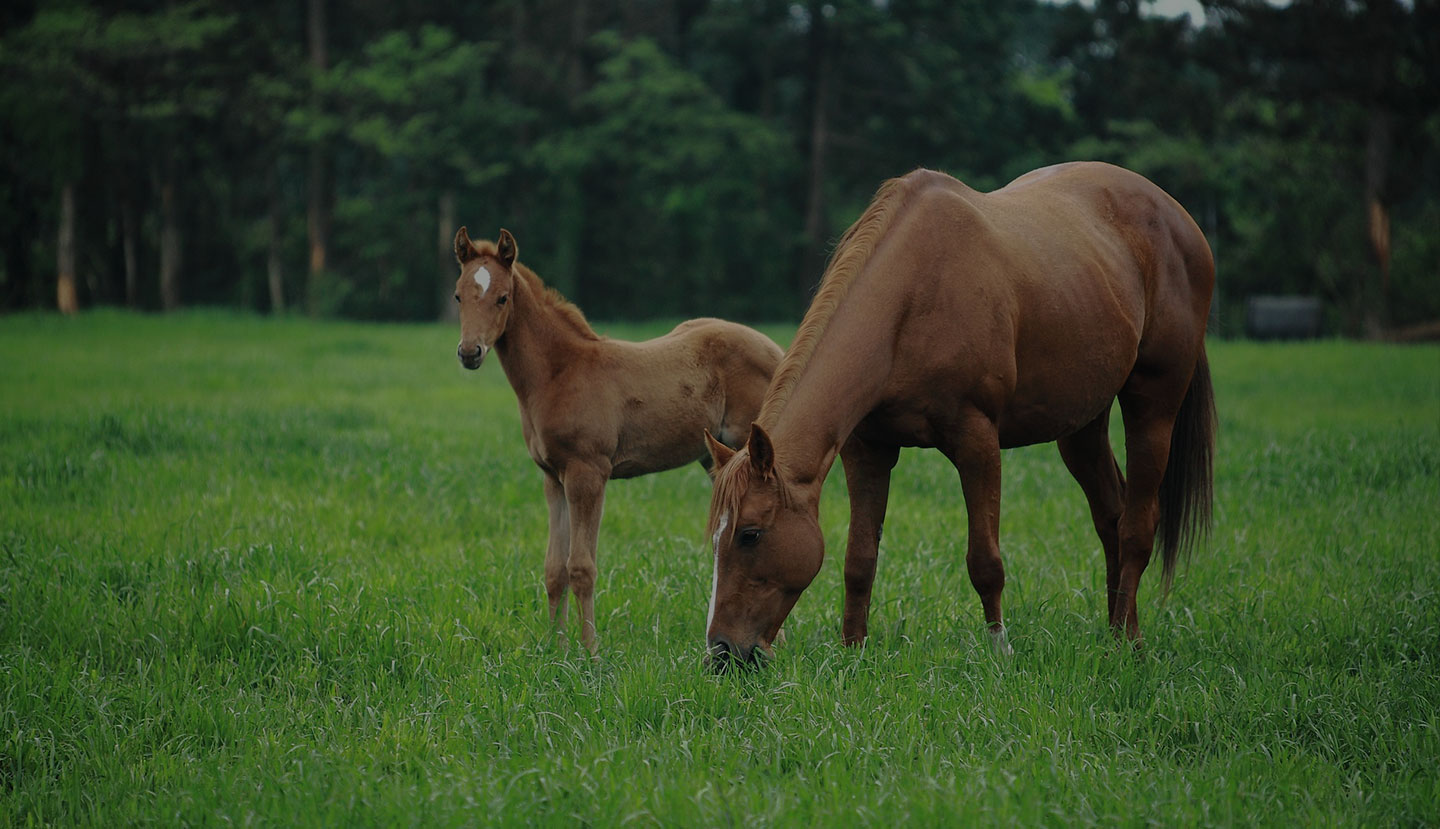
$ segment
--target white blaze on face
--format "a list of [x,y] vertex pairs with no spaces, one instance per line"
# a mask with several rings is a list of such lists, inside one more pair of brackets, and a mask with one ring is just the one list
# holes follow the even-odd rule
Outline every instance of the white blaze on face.
[[726,530],[730,517],[726,512],[721,518],[720,522],[712,538],[713,559],[712,582],[712,590],[707,617],[706,632],[708,640],[708,631],[713,621],[718,590],[718,561],[720,540]]
[[482,292],[482,296],[487,292],[491,282],[491,275],[487,268],[482,265],[476,269],[473,275],[473,279]]

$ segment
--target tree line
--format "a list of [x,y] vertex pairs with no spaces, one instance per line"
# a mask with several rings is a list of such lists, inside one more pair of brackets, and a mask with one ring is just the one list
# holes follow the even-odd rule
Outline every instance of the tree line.
[[461,223],[480,239],[510,228],[528,265],[597,318],[711,314],[749,319],[798,320],[833,243],[883,180],[921,166],[947,171],[982,191],[1044,164],[1080,158],[1111,161],[1148,175],[1192,211],[1217,253],[1220,330],[1236,331],[1244,298],[1266,292],[1321,296],[1335,330],[1361,335],[1440,318],[1440,11],[1434,0],[1297,0],[1281,7],[1259,0],[1204,0],[1204,19],[1153,16],[1141,0],[1099,0],[1086,6],[1025,0],[498,0],[494,2],[55,0],[8,4],[0,12],[0,309],[113,306],[166,310],[198,304],[374,319],[430,319],[445,314],[456,270],[449,243]]

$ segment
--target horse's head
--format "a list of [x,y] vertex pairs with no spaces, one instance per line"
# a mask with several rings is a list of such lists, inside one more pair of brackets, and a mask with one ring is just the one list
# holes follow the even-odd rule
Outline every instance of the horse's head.
[[513,305],[511,301],[515,278],[513,271],[518,250],[514,237],[506,229],[501,229],[498,242],[472,242],[465,227],[461,227],[455,237],[454,246],[460,274],[455,291],[455,299],[460,307],[461,338],[456,354],[464,367],[473,370],[480,366],[486,353],[504,333]]
[[775,636],[801,594],[819,571],[824,555],[824,541],[818,522],[818,493],[802,491],[785,481],[777,468],[772,443],[760,425],[754,425],[747,445],[735,452],[706,434],[713,464],[715,482],[708,526],[714,557],[714,572],[707,630],[707,644],[712,668],[721,672],[733,665],[755,665],[761,652],[768,655]]

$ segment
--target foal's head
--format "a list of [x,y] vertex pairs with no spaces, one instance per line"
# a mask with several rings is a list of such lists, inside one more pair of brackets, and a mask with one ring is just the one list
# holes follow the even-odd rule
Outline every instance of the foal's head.
[[760,426],[754,425],[747,445],[735,452],[706,435],[716,472],[708,525],[714,557],[714,571],[706,640],[712,667],[717,671],[758,662],[760,652],[770,653],[771,644],[800,595],[818,573],[824,556],[824,541],[818,522],[817,495],[797,490],[779,475],[770,438]]
[[515,262],[518,250],[514,237],[503,228],[496,243],[471,241],[465,227],[461,227],[455,237],[454,246],[460,274],[455,291],[455,299],[460,307],[461,336],[456,355],[466,369],[477,369],[487,353],[504,332],[511,312]]

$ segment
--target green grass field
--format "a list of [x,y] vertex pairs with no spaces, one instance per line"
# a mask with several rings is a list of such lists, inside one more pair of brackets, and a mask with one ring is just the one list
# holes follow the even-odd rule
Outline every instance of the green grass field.
[[[497,363],[467,374],[456,365],[452,327],[320,323],[198,312],[168,317],[104,314],[0,317],[0,824],[661,825],[1131,824],[1435,825],[1440,809],[1440,349],[1346,343],[1210,345],[1220,421],[1215,532],[1161,604],[1157,566],[1143,584],[1144,657],[1119,652],[1103,625],[1103,563],[1081,494],[1050,445],[1006,453],[1003,538],[1012,660],[991,657],[963,560],[965,521],[956,473],[936,452],[907,451],[896,470],[866,649],[837,645],[846,505],[838,463],[821,512],[831,557],[787,623],[788,640],[765,672],[717,678],[701,664],[711,565],[702,538],[710,488],[700,466],[610,485],[602,531],[597,607],[602,659],[550,637],[541,582],[545,521],[540,477],[522,448],[515,402]],[[610,333],[636,339],[661,327],[610,327]]]

